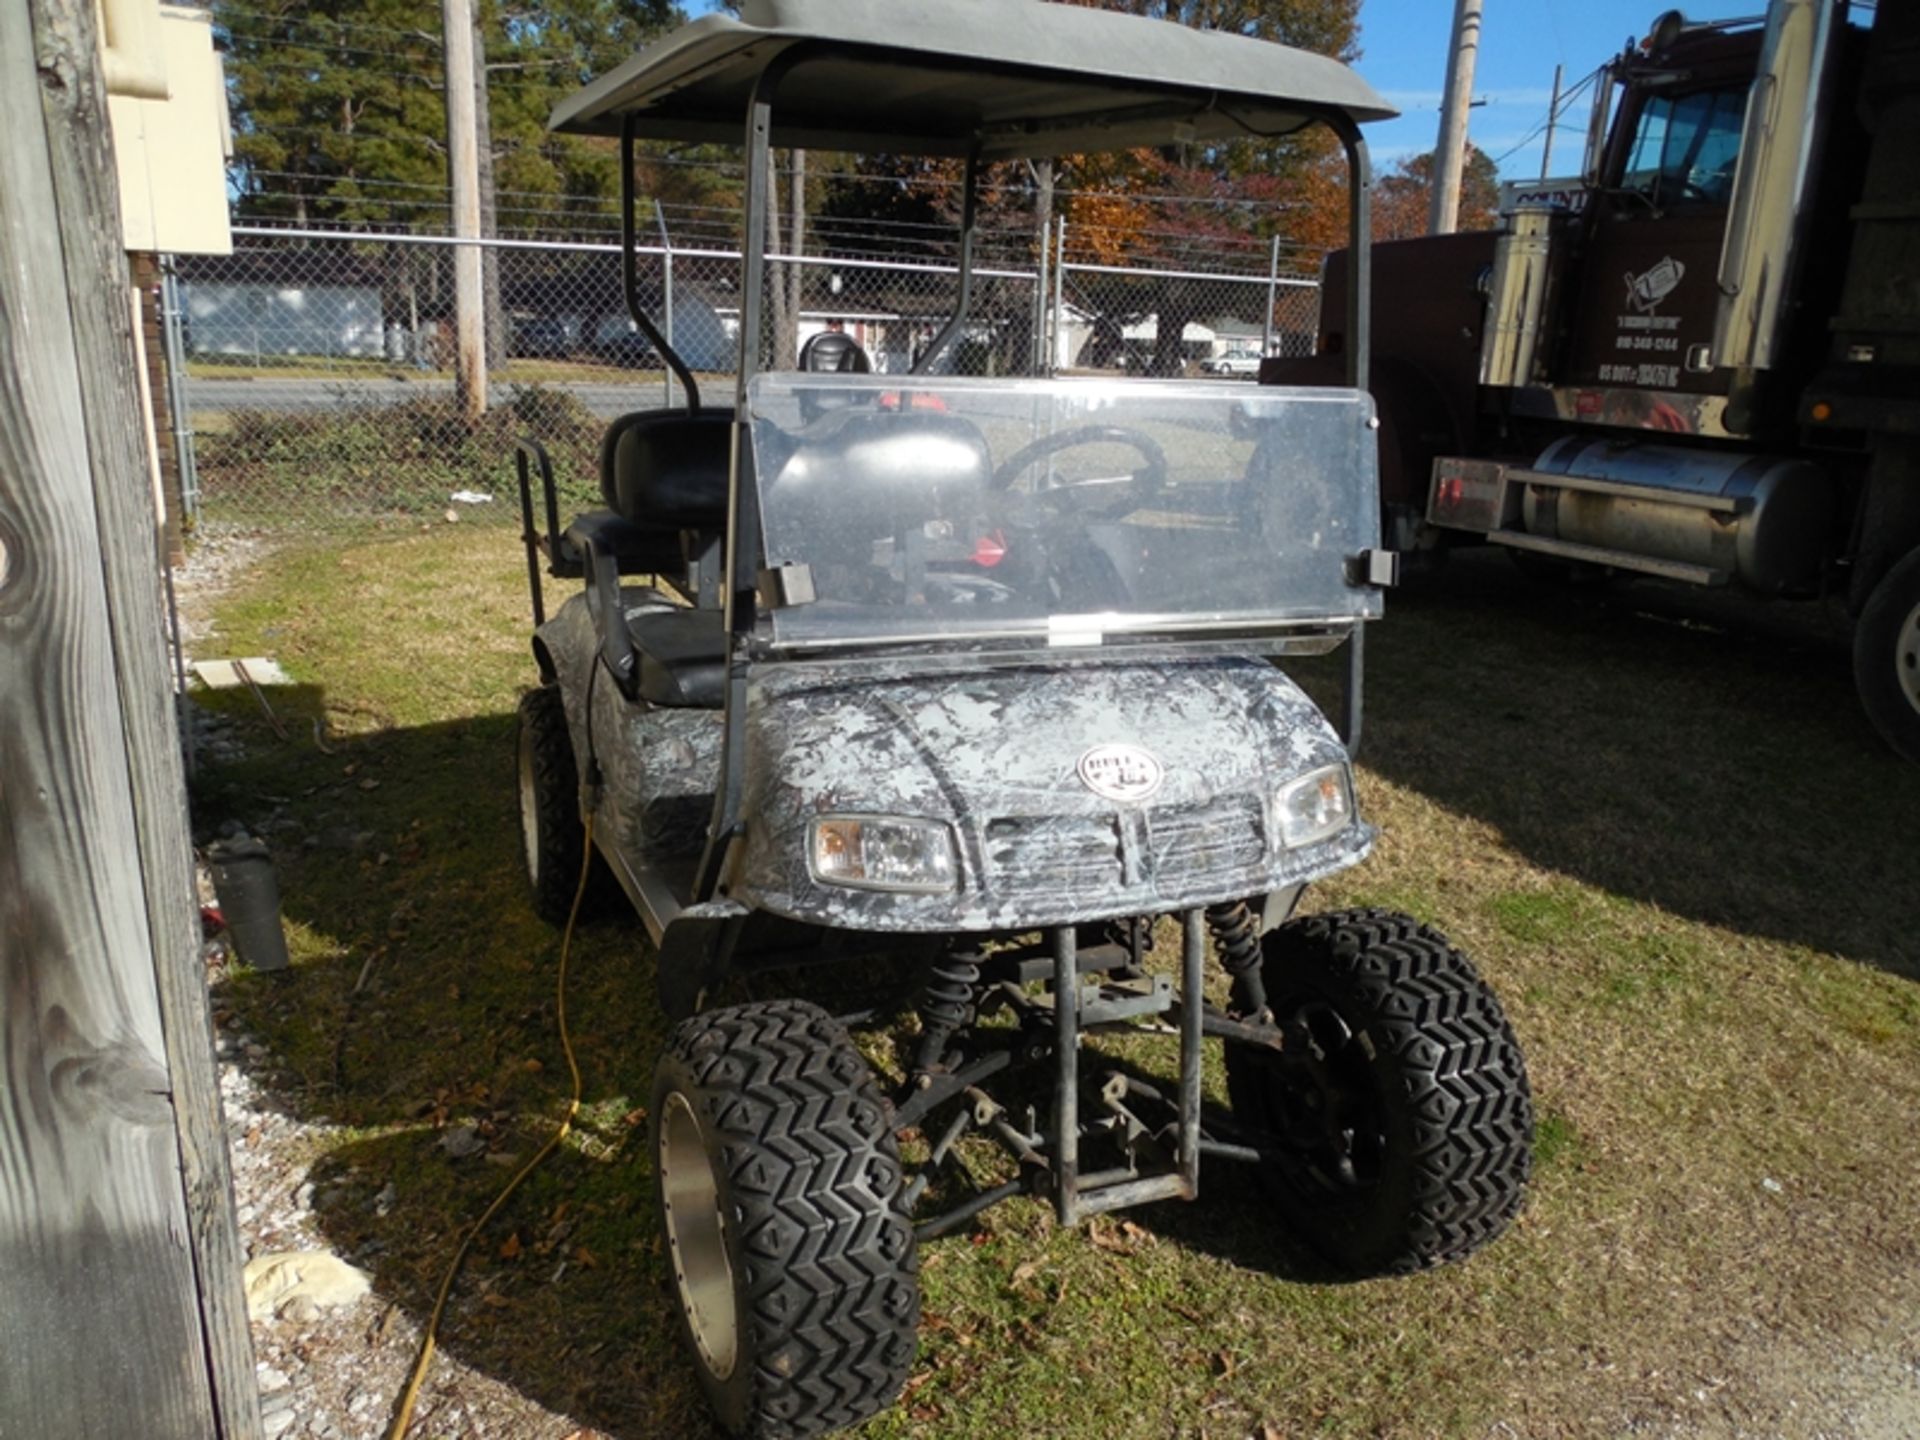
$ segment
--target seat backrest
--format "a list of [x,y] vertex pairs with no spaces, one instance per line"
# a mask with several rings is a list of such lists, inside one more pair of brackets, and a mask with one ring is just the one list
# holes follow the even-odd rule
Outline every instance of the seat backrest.
[[621,517],[637,525],[656,530],[719,530],[725,527],[733,413],[731,408],[703,407],[694,412],[683,409],[641,411],[620,417],[608,427],[601,446],[601,485],[605,502]]
[[850,336],[841,331],[823,331],[813,335],[803,345],[798,356],[798,368],[803,371],[817,373],[871,373],[871,363],[863,348]]
[[763,505],[777,508],[785,524],[811,537],[816,558],[863,565],[870,561],[873,540],[884,535],[902,535],[931,521],[984,511],[991,486],[992,465],[988,447],[978,428],[965,417],[917,410],[893,411],[853,407],[827,412],[809,422],[793,437],[790,451],[776,456],[759,450],[756,456],[763,487],[771,474],[771,496],[763,494]]

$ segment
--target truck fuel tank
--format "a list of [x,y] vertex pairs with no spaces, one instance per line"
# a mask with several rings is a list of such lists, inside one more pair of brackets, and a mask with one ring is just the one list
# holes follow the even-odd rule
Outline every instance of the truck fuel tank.
[[1815,589],[1838,512],[1833,474],[1817,463],[1789,457],[1567,436],[1547,447],[1530,472],[1509,472],[1509,481],[1522,480],[1519,518],[1527,534],[1595,550],[1693,567],[1767,595]]

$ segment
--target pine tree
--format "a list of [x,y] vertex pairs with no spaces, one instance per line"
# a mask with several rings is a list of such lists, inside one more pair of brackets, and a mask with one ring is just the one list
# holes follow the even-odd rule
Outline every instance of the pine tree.
[[[444,89],[438,0],[334,0],[323,9],[307,0],[214,0],[213,12],[226,63],[234,128],[236,209],[239,216],[355,226],[444,226],[447,216]],[[548,135],[545,120],[559,98],[624,60],[678,18],[669,0],[487,0],[476,14],[484,43],[498,229],[553,231],[612,214],[618,190],[617,152],[606,140]]]

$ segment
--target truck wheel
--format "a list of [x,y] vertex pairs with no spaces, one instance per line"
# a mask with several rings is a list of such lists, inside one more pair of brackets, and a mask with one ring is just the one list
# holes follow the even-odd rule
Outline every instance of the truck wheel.
[[886,1103],[845,1030],[817,1005],[783,999],[708,1011],[678,1025],[656,1070],[652,1108],[661,1228],[668,1245],[682,1330],[704,1390],[725,1428],[742,1437],[807,1437],[856,1423],[893,1403],[915,1357],[919,1302],[914,1231],[901,1203],[902,1167]]
[[1903,758],[1920,763],[1920,550],[1915,550],[1896,563],[1877,584],[1861,613],[1854,632],[1853,656],[1856,685],[1867,715],[1886,742]]
[[1518,1045],[1492,992],[1445,937],[1405,916],[1381,910],[1356,910],[1292,920],[1266,937],[1263,969],[1276,1020],[1284,1028],[1290,1059],[1240,1044],[1226,1047],[1228,1090],[1235,1112],[1266,1138],[1263,1174],[1280,1210],[1306,1241],[1343,1269],[1361,1275],[1406,1273],[1465,1257],[1497,1236],[1520,1209],[1530,1169],[1533,1124],[1530,1090]]
[[[564,925],[571,912],[580,874],[584,837],[580,815],[576,764],[560,690],[552,685],[527,692],[520,700],[517,745],[518,790],[525,863],[535,912],[549,924]],[[603,911],[614,881],[598,857],[582,903],[582,915]]]

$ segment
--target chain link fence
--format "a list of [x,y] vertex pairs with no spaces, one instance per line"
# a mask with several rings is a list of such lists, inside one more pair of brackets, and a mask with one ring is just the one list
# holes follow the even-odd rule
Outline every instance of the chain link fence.
[[[595,503],[599,441],[607,421],[632,410],[685,402],[678,385],[626,313],[616,244],[482,241],[489,381],[487,414],[469,421],[454,392],[453,260],[458,242],[442,237],[235,228],[234,254],[166,261],[166,343],[192,442],[181,466],[182,505],[194,524],[259,530],[289,537],[446,520],[517,522],[511,457],[514,438],[531,433],[547,444],[568,503]],[[1252,377],[1260,355],[1309,353],[1318,301],[1314,282],[1294,277],[1136,269],[1056,260],[1032,269],[977,267],[968,321],[934,368],[957,374],[1107,373]],[[906,373],[951,318],[959,273],[950,258],[909,261],[806,256],[777,258],[768,268],[760,349],[763,366],[790,368],[809,336],[832,327],[852,335],[879,373]],[[639,249],[639,297],[694,373],[704,402],[729,399],[741,317],[741,263],[738,253],[657,243]]]

